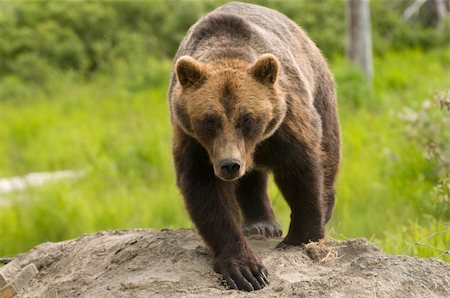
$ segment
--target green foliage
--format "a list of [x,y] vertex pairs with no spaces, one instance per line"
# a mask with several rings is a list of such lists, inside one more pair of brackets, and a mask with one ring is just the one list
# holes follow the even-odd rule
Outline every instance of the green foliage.
[[406,122],[406,132],[410,138],[415,140],[422,149],[423,156],[431,162],[433,166],[428,173],[429,176],[434,178],[437,182],[432,196],[436,204],[435,212],[438,218],[448,221],[450,220],[450,203],[449,199],[450,189],[450,131],[448,128],[450,121],[450,89],[449,91],[437,93],[432,100],[424,100],[419,111],[415,111],[409,108],[404,108],[400,116],[403,121]]
[[401,117],[407,124],[407,132],[409,136],[417,141],[424,149],[424,154],[427,159],[433,160],[436,164],[436,175],[441,176],[445,173],[450,171],[450,143],[447,141],[450,140],[450,130],[447,129],[450,119],[450,91],[437,93],[432,100],[427,99],[422,102],[421,109],[417,112],[405,107]]
[[447,18],[444,27],[440,30],[430,27],[428,23],[420,18],[415,18],[409,21],[405,21],[403,17],[403,13],[408,6],[411,5],[411,1],[398,0],[389,2],[383,1],[371,1],[371,7],[373,42],[375,54],[382,55],[388,50],[403,50],[409,48],[415,48],[423,50],[429,50],[438,47],[450,47],[450,41],[449,34],[450,30],[450,18]]
[[[0,138],[5,141],[0,142],[0,176],[20,175],[32,171],[49,171],[68,168],[82,169],[86,171],[86,176],[77,180],[47,185],[39,188],[30,188],[27,192],[14,194],[8,201],[10,206],[0,206],[0,228],[1,234],[0,255],[9,254],[28,249],[32,245],[44,241],[55,241],[102,229],[133,227],[169,227],[190,226],[184,210],[183,203],[175,187],[173,169],[170,156],[170,128],[165,98],[166,86],[156,86],[131,94],[127,87],[129,77],[122,77],[123,81],[97,81],[93,84],[77,85],[53,97],[43,97],[17,102],[8,101],[0,104]],[[168,77],[168,67],[159,74]]]
[[[26,85],[42,86],[48,90],[47,85],[53,80],[52,71],[68,71],[84,79],[90,79],[94,74],[116,72],[123,62],[140,65],[146,61],[149,56],[171,58],[175,53],[179,43],[188,29],[198,18],[214,8],[227,2],[223,0],[189,1],[171,1],[4,1],[0,2],[0,83],[6,89],[4,97],[21,96],[20,87],[14,87],[22,81]],[[251,2],[267,6],[284,13],[304,28],[327,57],[333,58],[344,53],[345,43],[345,3],[340,0],[302,1],[277,1],[260,0]],[[412,47],[427,49],[449,45],[450,19],[444,30],[438,31],[427,27],[417,20],[407,23],[402,18],[402,13],[406,6],[404,1],[395,1],[387,5],[382,1],[371,1],[375,53],[382,54],[391,49],[403,49]]]
[[201,2],[153,1],[76,2],[68,1],[37,1],[35,2],[0,2],[0,9],[0,70],[0,78],[13,75],[23,81],[35,84],[42,84],[51,80],[46,70],[50,69],[77,71],[83,78],[90,78],[94,73],[117,71],[117,65],[123,61],[138,65],[146,61],[148,56],[157,57],[170,57],[174,55],[179,42],[187,30],[203,13],[205,4]]
[[334,75],[337,84],[338,96],[341,105],[344,105],[351,109],[358,109],[372,107],[372,108],[376,107],[374,93],[370,86],[366,81],[364,74],[361,69],[356,66],[351,64],[344,58],[335,59],[335,60],[332,66],[333,67],[332,71]]

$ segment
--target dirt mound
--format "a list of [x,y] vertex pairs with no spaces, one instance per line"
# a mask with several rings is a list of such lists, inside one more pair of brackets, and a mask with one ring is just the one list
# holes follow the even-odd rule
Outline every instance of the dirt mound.
[[[227,289],[220,283],[219,276],[211,269],[212,258],[209,251],[196,233],[191,230],[154,230],[135,229],[127,230],[101,232],[58,243],[46,243],[38,246],[29,252],[15,258],[11,263],[23,267],[33,262],[40,271],[21,292],[21,297],[168,297],[178,296],[187,297],[236,296],[239,292]],[[262,290],[244,294],[250,297],[289,297],[294,295],[304,297],[450,297],[450,264],[434,259],[423,259],[404,256],[387,256],[365,239],[353,239],[341,242],[330,241],[284,250],[273,250],[280,239],[250,239],[251,245],[256,251],[270,272],[270,285]]]

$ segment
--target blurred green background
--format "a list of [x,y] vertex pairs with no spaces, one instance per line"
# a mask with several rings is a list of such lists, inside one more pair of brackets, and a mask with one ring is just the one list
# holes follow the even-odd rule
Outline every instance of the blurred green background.
[[[102,229],[184,227],[192,226],[175,183],[171,154],[171,133],[166,96],[172,57],[186,31],[197,19],[226,1],[0,1],[0,179],[29,173],[72,169],[85,171],[83,178],[62,180],[20,191],[0,193],[0,256],[17,254],[45,241],[59,241]],[[449,168],[450,138],[450,23],[448,19],[438,31],[425,10],[406,22],[401,15],[412,0],[371,1],[375,77],[373,87],[369,87],[359,69],[345,59],[345,3],[341,1],[306,1],[251,1],[280,10],[305,29],[327,56],[336,79],[343,140],[343,162],[337,186],[337,203],[332,220],[327,227],[330,238],[367,237],[390,253],[403,253],[414,242],[441,231],[423,243],[438,249],[450,250]],[[290,211],[272,182],[270,192],[277,216],[286,232]],[[411,255],[438,256],[441,252],[422,246],[416,246],[406,252]]]

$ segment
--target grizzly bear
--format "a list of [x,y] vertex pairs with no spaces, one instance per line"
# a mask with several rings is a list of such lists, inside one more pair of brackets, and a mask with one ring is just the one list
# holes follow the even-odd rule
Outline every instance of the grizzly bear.
[[291,209],[291,219],[289,229],[279,248],[316,241],[324,237],[324,225],[330,219],[335,199],[334,185],[340,159],[340,135],[336,107],[335,84],[326,62],[318,48],[296,24],[281,13],[260,6],[233,2],[218,8],[201,19],[189,29],[176,54],[168,95],[173,129],[173,154],[178,186],[184,198],[187,209],[201,236],[214,253],[214,268],[231,288],[251,291],[263,288],[268,282],[268,271],[245,240],[244,235],[259,234],[269,237],[281,237],[281,229],[275,218],[267,193],[268,171],[273,173],[275,182]]

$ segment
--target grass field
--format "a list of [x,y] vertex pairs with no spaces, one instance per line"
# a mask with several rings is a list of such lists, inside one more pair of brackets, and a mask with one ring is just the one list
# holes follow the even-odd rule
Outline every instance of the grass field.
[[[166,100],[166,93],[170,62],[157,63],[153,61],[144,67],[156,67],[156,75],[164,83],[142,84],[137,86],[134,82],[142,82],[139,71],[113,77],[104,76],[93,79],[91,83],[77,83],[69,78],[61,80],[52,87],[52,92],[31,93],[17,100],[0,99],[0,178],[35,172],[68,169],[85,170],[87,174],[80,179],[49,184],[43,187],[29,189],[25,192],[8,194],[9,205],[0,207],[0,255],[12,255],[26,250],[41,242],[63,240],[99,230],[137,227],[164,228],[192,227],[175,184],[171,155],[171,131]],[[403,107],[419,108],[424,99],[431,98],[436,91],[450,89],[450,59],[447,49],[424,53],[414,50],[398,53],[388,53],[375,61],[376,76],[373,90],[367,87],[360,74],[342,59],[337,58],[331,63],[338,87],[343,143],[343,162],[337,188],[338,200],[332,221],[328,225],[329,236],[334,238],[363,237],[371,238],[390,253],[402,253],[410,244],[406,240],[417,241],[437,231],[448,229],[449,214],[438,213],[444,208],[429,195],[437,181],[433,171],[433,163],[424,156],[423,149],[405,133],[405,125],[398,116]],[[289,209],[272,183],[270,190],[277,216],[286,232],[289,218]],[[450,232],[434,236],[428,244],[443,249],[450,247]],[[407,251],[411,255],[436,256],[436,252],[421,246]]]

